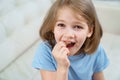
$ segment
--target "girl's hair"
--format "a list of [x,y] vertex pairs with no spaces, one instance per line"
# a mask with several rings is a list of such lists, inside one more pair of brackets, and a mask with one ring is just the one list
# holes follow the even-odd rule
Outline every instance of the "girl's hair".
[[93,27],[93,33],[91,37],[86,39],[85,43],[83,45],[80,50],[80,52],[84,52],[90,54],[96,51],[97,48],[100,42],[100,40],[102,36],[103,32],[96,13],[95,8],[91,0],[56,0],[49,10],[48,15],[46,16],[42,25],[39,33],[42,39],[46,41],[46,40],[50,43],[53,48],[55,44],[54,32],[53,34],[53,32],[54,26],[56,22],[57,16],[57,12],[64,7],[68,7],[69,8],[75,12],[79,14],[86,20],[87,20],[87,23],[89,28],[92,27]]

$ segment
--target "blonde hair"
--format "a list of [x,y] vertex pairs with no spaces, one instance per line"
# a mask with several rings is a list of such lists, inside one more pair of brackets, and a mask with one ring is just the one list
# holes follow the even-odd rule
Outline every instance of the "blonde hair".
[[93,27],[93,33],[91,37],[86,39],[85,43],[83,45],[80,50],[80,52],[84,52],[90,54],[96,51],[97,48],[100,42],[100,40],[102,36],[103,32],[102,33],[102,29],[97,16],[94,6],[91,0],[56,0],[49,10],[49,11],[47,15],[44,20],[43,24],[42,25],[39,33],[41,38],[44,40],[46,40],[50,43],[53,48],[55,44],[55,40],[53,32],[54,27],[57,17],[57,13],[61,8],[66,7],[67,7],[79,14],[84,18],[85,18],[86,21],[87,19],[87,23],[89,27]]

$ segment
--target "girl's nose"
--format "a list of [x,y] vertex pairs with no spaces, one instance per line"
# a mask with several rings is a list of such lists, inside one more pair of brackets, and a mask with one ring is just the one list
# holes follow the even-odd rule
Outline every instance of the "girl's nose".
[[73,31],[71,30],[66,30],[63,35],[62,38],[63,41],[72,41],[70,40],[74,39],[75,36]]

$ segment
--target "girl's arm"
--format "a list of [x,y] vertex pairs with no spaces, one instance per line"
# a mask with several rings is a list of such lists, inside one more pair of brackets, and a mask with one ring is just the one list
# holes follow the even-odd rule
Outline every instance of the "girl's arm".
[[55,80],[56,74],[56,72],[49,71],[45,70],[40,70],[40,72],[42,80]]
[[68,80],[68,71],[57,70],[56,72],[49,71],[45,70],[40,70],[41,75],[42,79],[43,80]]
[[68,71],[70,64],[69,60],[68,59],[69,50],[67,49],[65,44],[62,42],[60,42],[56,44],[52,51],[52,53],[57,63],[57,70],[55,72],[44,70],[40,70],[41,75],[42,79],[43,80],[68,80]]
[[104,73],[102,72],[98,72],[93,75],[93,80],[105,80],[104,75]]

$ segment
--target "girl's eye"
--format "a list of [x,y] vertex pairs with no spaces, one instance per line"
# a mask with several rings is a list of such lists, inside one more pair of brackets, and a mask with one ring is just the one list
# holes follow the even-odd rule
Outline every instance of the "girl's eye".
[[77,25],[75,25],[74,28],[77,29],[82,29],[84,27]]
[[63,23],[60,23],[56,26],[62,27],[66,27],[65,26]]

